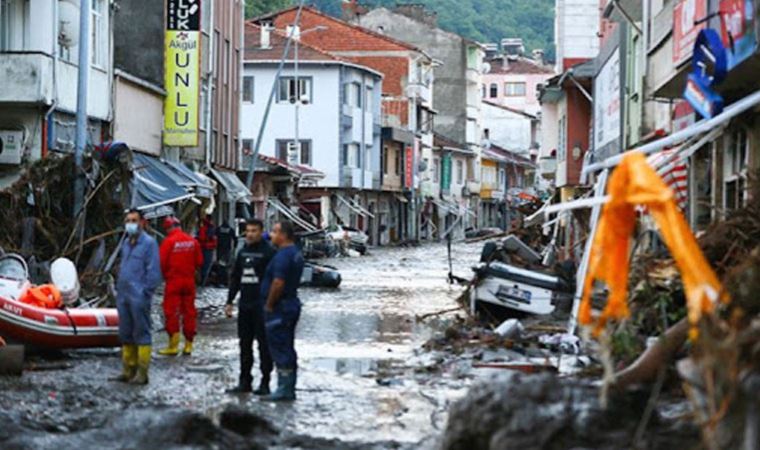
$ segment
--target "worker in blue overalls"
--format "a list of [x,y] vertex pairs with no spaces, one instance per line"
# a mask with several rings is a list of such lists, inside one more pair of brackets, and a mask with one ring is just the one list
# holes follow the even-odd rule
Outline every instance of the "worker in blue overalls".
[[148,371],[151,359],[152,332],[151,321],[151,306],[154,293],[162,279],[159,257],[159,248],[155,239],[143,231],[143,216],[139,210],[133,209],[126,214],[125,227],[127,235],[120,249],[120,267],[116,286],[117,290],[117,307],[119,319],[119,336],[122,346],[123,373],[114,379],[117,381],[143,385],[148,383]]
[[277,247],[278,251],[268,266],[262,284],[262,295],[266,299],[266,332],[271,354],[277,370],[278,386],[275,392],[264,399],[270,401],[292,401],[296,399],[297,363],[297,355],[294,344],[296,327],[301,313],[301,303],[298,297],[298,291],[304,267],[304,259],[300,250],[295,244],[296,239],[294,225],[289,222],[280,222],[274,226],[271,236],[272,243]]

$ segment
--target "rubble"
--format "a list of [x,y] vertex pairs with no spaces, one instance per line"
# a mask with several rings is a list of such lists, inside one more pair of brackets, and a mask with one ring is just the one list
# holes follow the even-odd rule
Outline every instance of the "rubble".
[[33,283],[48,282],[51,261],[59,257],[66,257],[73,260],[80,271],[81,292],[84,298],[107,297],[107,283],[103,283],[104,258],[117,247],[124,208],[129,204],[127,197],[131,175],[124,160],[105,161],[92,157],[85,158],[84,169],[87,175],[87,187],[84,212],[73,219],[73,187],[72,178],[74,173],[73,156],[53,154],[34,163],[14,185],[0,192],[0,222],[4,224],[4,229],[0,236],[0,246],[5,252],[21,254],[29,263]]
[[[598,401],[598,388],[592,383],[576,379],[560,378],[552,374],[528,375],[506,372],[473,386],[467,397],[452,405],[447,427],[440,447],[445,450],[458,450],[481,449],[500,450],[533,448],[550,449],[584,448],[607,449],[632,448],[634,435],[642,412],[647,405],[647,396],[639,392],[627,392],[614,396],[605,410]],[[677,421],[658,414],[639,448],[658,449],[695,448],[699,441],[699,434],[696,428],[687,421]]]

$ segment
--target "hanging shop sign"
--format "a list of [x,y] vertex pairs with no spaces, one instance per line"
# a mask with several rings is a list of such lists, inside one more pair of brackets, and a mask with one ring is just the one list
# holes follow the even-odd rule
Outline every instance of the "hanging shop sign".
[[413,185],[414,175],[413,164],[414,156],[413,151],[413,147],[407,145],[405,153],[405,188],[412,189]]
[[619,138],[621,134],[620,68],[619,49],[616,49],[604,65],[594,81],[594,141],[595,149],[599,149]]
[[727,52],[717,31],[710,29],[704,29],[699,34],[695,43],[692,64],[692,71],[688,76],[684,97],[701,117],[711,118],[722,112],[724,104],[723,99],[713,88],[718,85],[725,79],[727,72]]
[[707,0],[682,0],[674,6],[673,21],[673,63],[678,66],[692,56],[695,41],[700,31],[706,27],[706,22],[699,22],[707,16]]
[[732,69],[755,53],[757,46],[757,40],[754,27],[754,9],[752,0],[721,0],[719,9],[721,13],[721,34],[722,42],[727,51],[727,56],[728,70]]
[[181,147],[193,147],[198,145],[199,131],[200,62],[201,18],[201,0],[166,0],[167,10],[167,18],[165,36],[165,84],[166,94],[164,113],[164,144],[168,146]]
[[441,181],[441,188],[444,192],[448,193],[450,191],[452,175],[452,156],[450,152],[448,152],[442,155]]

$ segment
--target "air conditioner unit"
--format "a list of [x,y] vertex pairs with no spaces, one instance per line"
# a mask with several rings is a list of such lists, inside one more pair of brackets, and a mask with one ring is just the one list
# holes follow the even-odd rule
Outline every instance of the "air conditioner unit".
[[15,130],[0,130],[0,164],[11,165],[17,165],[21,163],[23,152],[23,132]]

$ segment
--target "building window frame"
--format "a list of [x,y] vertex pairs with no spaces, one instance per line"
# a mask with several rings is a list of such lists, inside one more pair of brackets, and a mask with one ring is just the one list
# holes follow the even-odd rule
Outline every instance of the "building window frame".
[[498,93],[499,95],[498,88],[498,84],[496,83],[491,83],[489,89],[489,98],[493,99],[494,98],[498,98]]
[[505,82],[504,87],[505,97],[525,97],[527,94],[527,83],[520,81],[511,81],[509,82]]
[[[277,102],[293,104],[300,98],[307,97],[309,104],[313,103],[313,77],[298,77],[298,88],[296,88],[296,77],[280,77],[278,81],[278,85]],[[294,95],[296,90],[298,90],[298,96]]]
[[243,75],[242,97],[242,102],[246,104],[255,104],[255,77],[252,75]]
[[109,40],[104,38],[107,34],[108,10],[105,0],[90,0],[90,17],[91,21],[90,26],[90,47],[90,64],[95,67],[101,68],[105,68],[107,63],[107,51],[105,43]]
[[[307,166],[312,166],[313,162],[313,151],[312,140],[308,139],[300,139],[299,144],[296,150],[297,154],[296,155],[297,164]],[[277,139],[275,143],[276,155],[277,159],[285,162],[290,163],[288,152],[290,144],[295,144],[295,139]]]
[[729,212],[745,206],[748,199],[747,182],[749,164],[750,146],[750,136],[747,129],[742,126],[731,131],[724,139],[723,165],[722,169],[723,175],[723,199],[722,204],[724,215],[728,215]]

